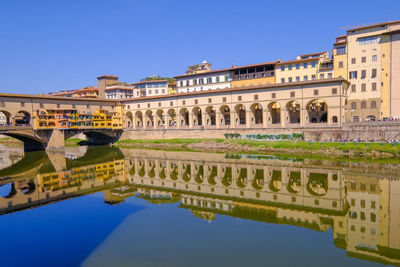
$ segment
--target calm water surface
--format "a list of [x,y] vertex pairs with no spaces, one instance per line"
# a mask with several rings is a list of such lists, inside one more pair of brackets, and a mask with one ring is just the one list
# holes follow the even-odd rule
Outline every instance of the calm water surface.
[[19,148],[0,147],[0,266],[261,266],[376,266],[384,264],[400,265],[400,165],[283,159],[271,156],[120,149],[112,147],[68,147],[66,153],[24,152]]

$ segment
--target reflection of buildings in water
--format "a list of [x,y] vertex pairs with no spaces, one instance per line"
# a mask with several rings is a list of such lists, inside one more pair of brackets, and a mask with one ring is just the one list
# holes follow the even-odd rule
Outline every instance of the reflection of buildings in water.
[[8,198],[0,198],[0,213],[5,213],[49,203],[66,198],[104,190],[104,202],[114,205],[121,203],[128,197],[135,196],[154,204],[180,202],[180,207],[188,209],[195,216],[211,222],[216,219],[216,214],[223,214],[239,218],[255,220],[263,222],[285,224],[321,231],[333,230],[334,242],[337,247],[347,250],[349,256],[387,263],[400,264],[400,179],[381,179],[359,172],[355,175],[339,168],[329,168],[321,166],[303,166],[299,163],[245,159],[226,159],[216,160],[210,156],[210,160],[198,161],[190,155],[180,152],[178,159],[155,159],[139,156],[73,168],[67,171],[37,174],[35,179],[15,182]]
[[8,167],[14,164],[23,158],[24,154],[23,150],[22,150],[19,148],[11,149],[13,148],[2,149],[3,146],[0,143],[0,170]]
[[6,196],[0,199],[0,214],[4,214],[51,203],[57,201],[68,198],[89,194],[118,186],[126,182],[124,159],[108,162],[72,168],[66,171],[45,173],[37,173],[34,178],[25,180],[19,179],[15,181],[11,182],[11,186],[10,193]]
[[69,159],[74,160],[84,156],[87,152],[88,147],[86,146],[66,146],[65,149],[65,157]]
[[253,164],[227,163],[192,162],[188,160],[180,161],[138,158],[128,159],[127,164],[131,185],[138,190],[174,192],[180,195],[180,207],[189,209],[194,216],[210,221],[214,220],[217,213],[236,217],[274,223],[294,225],[320,231],[326,231],[332,227],[336,246],[347,250],[348,256],[385,263],[400,264],[400,179],[370,177],[372,175],[355,176],[340,170],[292,167],[288,163],[286,167]]

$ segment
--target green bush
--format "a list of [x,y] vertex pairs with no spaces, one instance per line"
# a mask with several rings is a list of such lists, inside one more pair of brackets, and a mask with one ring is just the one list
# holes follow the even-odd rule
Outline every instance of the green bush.
[[304,134],[302,133],[295,133],[291,134],[280,134],[276,135],[268,134],[250,134],[246,135],[246,138],[250,139],[261,140],[259,139],[270,140],[304,140]]
[[241,139],[241,134],[237,133],[225,133],[224,135],[226,139]]

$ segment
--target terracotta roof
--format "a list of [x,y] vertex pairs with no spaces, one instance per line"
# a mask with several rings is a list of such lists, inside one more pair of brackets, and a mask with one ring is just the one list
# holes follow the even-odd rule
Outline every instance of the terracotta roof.
[[118,76],[110,75],[105,75],[97,77],[97,79],[104,78],[111,78],[118,79]]
[[334,82],[345,82],[349,84],[349,82],[343,78],[330,78],[332,79],[315,80],[299,82],[288,83],[272,84],[264,85],[250,86],[230,88],[213,90],[201,91],[184,93],[180,93],[163,95],[155,96],[139,97],[121,100],[119,102],[133,102],[147,100],[160,99],[164,99],[180,97],[188,96],[203,95],[219,93],[230,92],[263,89],[271,89],[289,87],[299,86],[313,84],[326,84]]
[[400,21],[398,20],[396,21],[389,21],[380,23],[372,24],[364,26],[357,27],[347,30],[347,32],[351,31],[355,31],[371,28],[376,27],[389,25],[396,24],[400,23]]
[[324,52],[320,52],[316,53],[306,54],[300,55],[300,57],[310,56],[321,55],[329,52],[325,51]]
[[160,82],[168,82],[168,80],[160,80],[154,79],[156,80],[148,80],[135,83],[133,85],[143,84],[145,83]]
[[276,65],[282,65],[294,63],[306,62],[311,61],[317,61],[320,59],[317,57],[312,58],[300,59],[299,59],[287,61],[277,63]]
[[225,72],[239,69],[243,68],[254,67],[259,66],[272,64],[271,65],[278,63],[276,62],[280,62],[280,60],[276,60],[278,61],[273,61],[264,63],[260,63],[256,64],[248,65],[234,67],[222,69],[211,71],[204,72],[193,74],[183,75],[175,76],[174,78],[188,77],[195,76],[204,75],[212,73]]
[[100,102],[115,102],[117,101],[107,99],[103,99],[85,98],[75,98],[58,96],[44,95],[36,95],[18,94],[0,93],[0,97],[22,98],[42,99],[56,100],[75,101],[81,101]]

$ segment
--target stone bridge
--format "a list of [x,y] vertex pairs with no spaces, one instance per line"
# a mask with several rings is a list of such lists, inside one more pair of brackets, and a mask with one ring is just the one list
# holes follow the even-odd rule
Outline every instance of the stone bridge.
[[0,134],[12,137],[21,141],[24,143],[24,151],[55,150],[63,150],[65,140],[75,135],[83,133],[88,139],[88,143],[99,145],[112,143],[118,140],[122,133],[122,130],[118,130],[97,128],[64,129],[34,129],[30,126],[0,126]]

